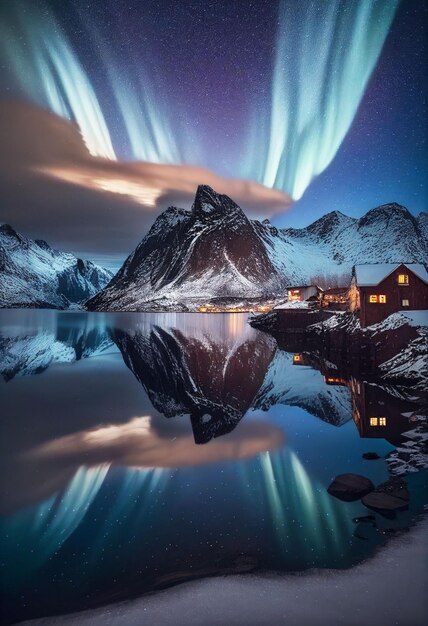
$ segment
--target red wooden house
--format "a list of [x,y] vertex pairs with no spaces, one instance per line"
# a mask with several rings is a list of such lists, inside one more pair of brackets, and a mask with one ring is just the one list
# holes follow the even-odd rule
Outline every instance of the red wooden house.
[[428,309],[428,273],[423,264],[394,263],[396,264],[367,264],[354,266],[350,291],[350,309],[359,312],[361,326],[365,327],[380,322],[392,313],[404,310],[421,310]]

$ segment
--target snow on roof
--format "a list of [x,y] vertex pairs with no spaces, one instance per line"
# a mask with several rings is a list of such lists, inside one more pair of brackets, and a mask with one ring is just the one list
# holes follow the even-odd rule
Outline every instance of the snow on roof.
[[321,291],[324,291],[319,286],[314,284],[309,284],[311,285],[291,285],[286,287],[287,290],[294,290],[307,289],[313,287]]
[[358,286],[376,286],[402,264],[425,282],[428,283],[428,273],[423,264],[409,263],[397,263],[393,264],[389,263],[380,264],[368,264],[356,265],[354,266],[356,279]]

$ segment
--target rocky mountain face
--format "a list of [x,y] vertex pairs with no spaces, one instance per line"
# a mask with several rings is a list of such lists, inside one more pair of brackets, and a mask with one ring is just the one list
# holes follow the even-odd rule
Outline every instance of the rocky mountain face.
[[54,250],[43,240],[32,240],[19,234],[9,224],[1,224],[0,229],[0,307],[6,308],[21,307],[31,307],[65,309],[83,302],[105,287],[112,277],[112,273],[88,261],[77,258],[71,254]]
[[174,304],[183,303],[191,307],[193,302],[200,303],[215,297],[232,298],[249,298],[266,297],[281,290],[283,280],[273,263],[255,225],[229,197],[215,193],[209,186],[201,185],[198,189],[191,211],[171,207],[158,217],[147,235],[126,261],[107,289],[88,302],[88,308],[95,310],[144,310],[145,303],[155,300]]
[[149,310],[164,309],[195,310],[199,305],[219,298],[241,300],[282,296],[286,285],[307,283],[322,276],[345,285],[350,280],[352,264],[368,262],[423,261],[428,257],[427,222],[425,213],[415,219],[406,208],[396,204],[383,205],[370,211],[360,219],[351,218],[337,211],[327,214],[306,228],[298,229],[279,229],[266,220],[262,222],[248,219],[240,208],[229,197],[218,194],[205,184],[198,187],[191,211],[171,207],[158,217],[147,235],[129,257],[109,285],[86,304],[90,310]]

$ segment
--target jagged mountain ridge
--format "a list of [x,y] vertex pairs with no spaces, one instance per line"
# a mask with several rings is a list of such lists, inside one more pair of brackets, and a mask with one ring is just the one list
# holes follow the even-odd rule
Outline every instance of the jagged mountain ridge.
[[393,203],[380,206],[369,211],[361,218],[353,218],[336,211],[329,213],[302,229],[279,229],[267,223],[259,224],[259,233],[277,270],[292,284],[309,282],[312,277],[321,275],[342,277],[342,281],[350,278],[352,265],[360,263],[413,262],[425,262],[428,257],[428,243],[426,221],[426,214],[422,213],[416,218],[403,206]]
[[84,302],[106,286],[113,276],[111,272],[89,261],[76,258],[73,254],[54,250],[44,240],[32,240],[18,233],[9,224],[1,224],[0,229],[0,307],[6,308],[25,307],[32,307],[66,309],[73,305]]
[[360,219],[349,217],[337,211],[325,215],[307,227],[299,229],[286,228],[280,229],[270,224],[269,220],[260,221],[248,219],[240,208],[227,196],[220,195],[206,185],[199,185],[191,211],[170,207],[157,218],[149,232],[130,256],[108,286],[86,304],[90,310],[142,310],[156,307],[194,309],[197,305],[214,298],[262,298],[282,295],[287,284],[303,284],[320,275],[339,276],[344,284],[350,279],[352,264],[368,262],[423,262],[428,256],[426,214],[421,213],[418,218],[413,217],[406,208],[394,203],[380,206],[370,211]]
[[177,302],[195,299],[203,301],[212,297],[251,298],[263,297],[279,290],[283,281],[272,262],[254,224],[236,203],[225,195],[219,195],[208,186],[200,185],[197,191],[191,211],[170,207],[158,217],[147,235],[128,258],[118,273],[103,292],[88,303],[89,308],[98,310],[119,309],[136,310],[146,301],[164,298]]

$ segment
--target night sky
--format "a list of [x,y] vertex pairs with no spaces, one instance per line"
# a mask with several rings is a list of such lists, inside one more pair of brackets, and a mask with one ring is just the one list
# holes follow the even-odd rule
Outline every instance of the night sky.
[[[89,165],[74,153],[75,167],[66,159],[36,155],[29,183],[22,172],[22,155],[28,152],[20,139],[18,149],[9,135],[10,150],[3,148],[0,162],[10,167],[9,152],[15,154],[20,175],[11,176],[4,166],[2,180],[14,180],[5,191],[0,221],[9,221],[31,236],[42,236],[65,248],[92,254],[124,255],[138,242],[159,211],[172,200],[188,208],[192,195],[170,180],[159,197],[149,184],[148,194],[118,192],[117,181],[129,172],[107,173],[106,159],[122,162],[140,162],[201,166],[222,177],[254,181],[268,188],[264,197],[246,191],[234,199],[257,216],[274,215],[273,221],[282,225],[304,226],[331,209],[357,216],[382,203],[398,201],[416,214],[426,208],[426,56],[426,22],[428,3],[421,0],[296,1],[282,2],[269,1],[109,0],[16,1],[1,7],[0,80],[1,96],[20,99],[78,123],[87,146],[96,160]],[[86,235],[73,230],[73,212],[85,206]],[[52,141],[61,157],[68,151],[65,130]],[[191,185],[205,182],[193,171]],[[285,194],[270,197],[269,187]],[[61,171],[51,175],[56,158]],[[101,219],[106,221],[106,231],[98,231]],[[36,134],[41,125],[35,122],[29,124]],[[33,178],[36,170],[51,177]],[[289,195],[295,203],[285,212]],[[27,119],[35,119],[33,111],[27,112]],[[60,230],[57,220],[60,213],[63,225]],[[104,199],[109,209],[103,214]]]

